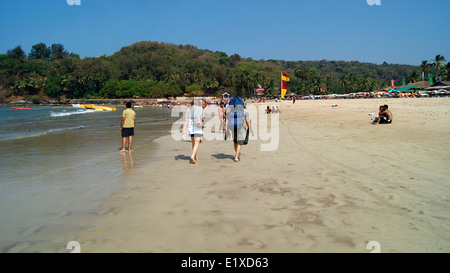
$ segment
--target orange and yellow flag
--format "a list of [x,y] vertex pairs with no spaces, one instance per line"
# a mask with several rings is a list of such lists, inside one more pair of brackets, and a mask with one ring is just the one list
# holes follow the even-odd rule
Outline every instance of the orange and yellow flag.
[[282,80],[285,81],[289,81],[289,77],[287,73],[286,75],[283,71],[282,73]]
[[281,98],[284,98],[285,94],[286,96],[287,88],[286,83],[283,81],[282,82],[282,91]]

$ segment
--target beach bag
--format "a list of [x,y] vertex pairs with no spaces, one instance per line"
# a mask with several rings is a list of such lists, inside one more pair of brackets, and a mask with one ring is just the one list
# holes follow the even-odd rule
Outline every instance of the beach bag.
[[245,140],[244,139],[243,145],[247,145],[249,140],[249,129],[247,129]]
[[194,107],[191,107],[190,111],[191,111],[190,113],[193,125],[194,126],[200,129],[204,128],[204,120],[201,115],[198,111],[196,111]]
[[198,128],[202,128],[204,127],[204,123],[203,119],[199,117],[195,117],[194,120],[194,125]]

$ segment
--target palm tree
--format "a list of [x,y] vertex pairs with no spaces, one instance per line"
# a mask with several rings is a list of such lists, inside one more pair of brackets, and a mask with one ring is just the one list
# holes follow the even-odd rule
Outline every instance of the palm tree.
[[343,74],[342,75],[340,79],[340,85],[344,88],[344,92],[346,92],[348,88],[349,82],[349,81],[346,76],[347,75]]
[[410,80],[413,82],[417,82],[420,78],[420,76],[418,72],[414,70],[415,71],[411,71],[411,73],[409,75]]
[[316,76],[318,77],[313,77],[310,81],[313,92],[313,94],[318,93],[316,94],[320,94],[320,90],[323,86],[323,84],[321,80],[320,76]]
[[446,61],[444,57],[438,54],[439,55],[436,55],[435,59],[429,60],[434,63],[432,65],[435,70],[436,79],[437,79],[440,69],[446,65],[444,64]]
[[363,78],[358,81],[360,82],[359,87],[360,91],[366,92],[368,91],[372,91],[372,82],[369,74],[365,74]]
[[214,78],[210,78],[210,79],[206,81],[205,85],[206,89],[210,92],[208,93],[215,95],[215,91],[219,86],[219,85],[218,81]]
[[276,84],[275,80],[273,79],[268,79],[267,83],[266,84],[266,95],[275,96],[277,95]]
[[358,83],[359,79],[352,73],[351,73],[348,78],[348,82],[349,90],[352,92],[356,92],[358,89]]
[[425,76],[427,76],[430,72],[430,63],[429,65],[428,61],[424,60],[423,62],[422,60],[421,68],[421,72],[423,72],[424,76],[423,80],[425,80]]
[[443,69],[444,79],[445,77],[448,82],[450,79],[450,62],[448,62],[444,70]]

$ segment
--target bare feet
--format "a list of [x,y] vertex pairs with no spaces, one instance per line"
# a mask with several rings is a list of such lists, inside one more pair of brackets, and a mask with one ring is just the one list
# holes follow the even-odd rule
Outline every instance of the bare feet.
[[121,153],[126,152],[126,151],[127,150],[123,149],[120,151]]
[[190,163],[192,164],[196,164],[196,160],[194,158],[190,157]]

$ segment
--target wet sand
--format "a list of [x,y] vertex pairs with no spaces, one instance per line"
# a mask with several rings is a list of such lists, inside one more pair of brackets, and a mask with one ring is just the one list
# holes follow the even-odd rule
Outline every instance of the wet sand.
[[0,253],[67,252],[66,246],[73,233],[86,228],[83,220],[86,216],[101,215],[107,213],[101,206],[103,200],[109,196],[122,182],[127,174],[148,164],[151,160],[148,156],[156,145],[152,140],[170,133],[171,121],[168,117],[170,110],[149,108],[136,110],[138,117],[138,128],[133,147],[135,151],[130,155],[121,154],[120,122],[122,111],[104,112],[85,111],[70,107],[63,107],[55,109],[48,107],[39,107],[32,110],[12,110],[8,108],[0,108],[0,118],[6,121],[1,129],[0,142],[3,146],[0,159],[1,172],[0,187]]
[[[102,205],[105,214],[86,217],[79,224],[83,229],[67,240],[79,241],[82,252],[127,252],[188,253],[222,252],[226,253],[357,252],[368,253],[367,244],[372,241],[378,241],[381,252],[450,252],[450,193],[449,168],[450,98],[408,99],[326,100],[286,102],[275,104],[280,106],[280,141],[278,149],[268,152],[261,151],[262,139],[254,140],[242,148],[241,162],[234,162],[233,141],[204,141],[200,146],[198,164],[189,164],[192,143],[185,141],[175,141],[170,135],[156,139],[158,146],[151,165],[127,174],[123,183]],[[378,106],[387,103],[394,116],[393,124],[371,126],[369,112],[377,113]]]

